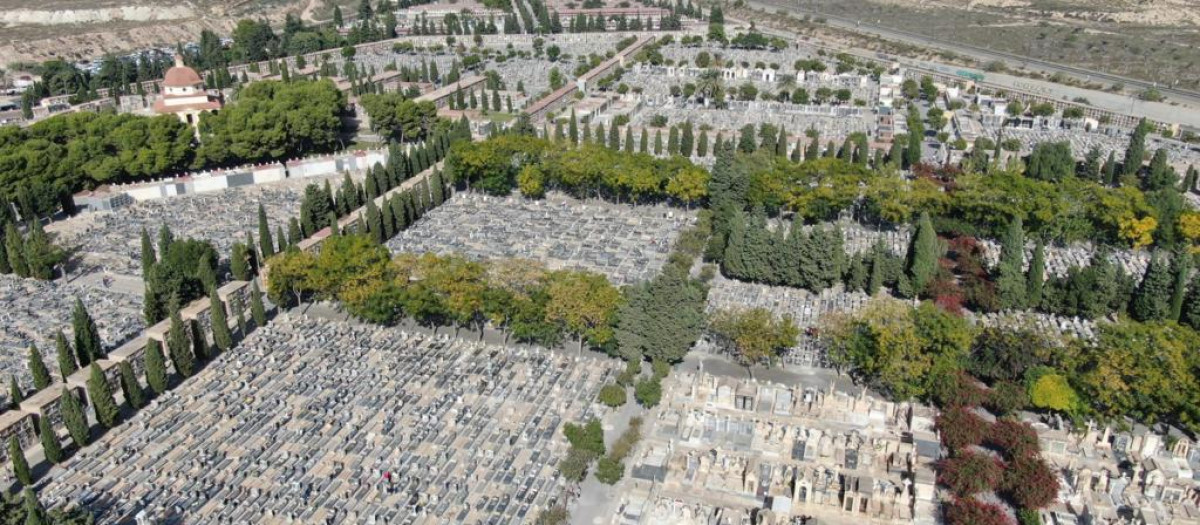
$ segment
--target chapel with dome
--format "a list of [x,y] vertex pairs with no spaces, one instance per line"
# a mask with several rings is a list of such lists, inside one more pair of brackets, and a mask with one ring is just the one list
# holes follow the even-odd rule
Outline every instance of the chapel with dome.
[[161,114],[174,114],[182,121],[194,127],[198,124],[200,114],[204,112],[215,112],[221,109],[223,104],[220,98],[209,94],[204,87],[204,81],[194,69],[184,65],[181,55],[175,55],[175,65],[166,72],[162,85],[162,92],[159,99],[154,104],[155,112]]

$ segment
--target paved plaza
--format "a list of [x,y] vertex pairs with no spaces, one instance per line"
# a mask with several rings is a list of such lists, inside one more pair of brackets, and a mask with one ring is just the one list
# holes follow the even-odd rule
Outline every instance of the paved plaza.
[[501,198],[472,193],[459,193],[390,241],[387,246],[394,252],[411,252],[460,253],[475,259],[508,258],[534,259],[544,263],[551,269],[579,269],[602,273],[618,286],[648,280],[658,274],[665,263],[679,232],[694,221],[694,213],[664,206],[629,206],[596,201],[582,201],[554,194],[543,200],[531,200],[516,196]]
[[285,313],[120,427],[51,472],[42,501],[88,501],[102,523],[128,519],[144,510],[149,517],[186,516],[190,523],[506,523],[529,521],[558,499],[562,483],[554,466],[566,451],[561,425],[593,416],[595,392],[616,373],[615,361],[584,359],[535,348],[511,348]]

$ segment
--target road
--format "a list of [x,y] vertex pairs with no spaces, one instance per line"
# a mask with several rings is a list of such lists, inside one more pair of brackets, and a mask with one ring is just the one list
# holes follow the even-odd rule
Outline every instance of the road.
[[1163,86],[1158,86],[1154,83],[1103,72],[1041,60],[963,43],[943,40],[909,31],[881,26],[850,18],[832,15],[804,8],[797,2],[766,0],[749,0],[749,5],[769,11],[782,9],[802,15],[824,18],[829,26],[878,36],[884,39],[951,51],[984,62],[1001,61],[1013,66],[1024,66],[1028,69],[1038,70],[1049,74],[1060,73],[1085,81],[1102,81],[1110,83],[1119,83],[1144,89],[1153,87],[1172,100],[1193,105],[1200,105],[1200,92]]

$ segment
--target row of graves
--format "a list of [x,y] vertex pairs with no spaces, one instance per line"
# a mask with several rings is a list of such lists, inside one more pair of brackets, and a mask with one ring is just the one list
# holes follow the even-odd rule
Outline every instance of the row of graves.
[[699,371],[679,371],[664,383],[664,399],[640,448],[633,455],[632,481],[618,494],[623,510],[613,523],[677,523],[681,524],[744,523],[784,524],[814,518],[823,524],[892,523],[933,523],[935,493],[933,464],[940,456],[940,446],[932,429],[932,410],[918,405],[887,402],[865,393],[842,392],[829,385],[799,383],[787,385],[719,377]]
[[[1117,135],[1073,129],[1052,128],[1042,129],[1015,128],[1007,126],[1001,131],[998,126],[984,125],[984,135],[993,138],[1001,136],[1005,139],[1016,139],[1020,141],[1022,154],[1029,154],[1037,144],[1049,142],[1065,142],[1069,144],[1072,152],[1077,158],[1082,159],[1095,147],[1101,152],[1100,159],[1102,163],[1111,153],[1119,163],[1129,143],[1129,133],[1122,133]],[[1182,176],[1188,166],[1200,166],[1200,152],[1189,144],[1153,135],[1146,138],[1147,160],[1159,149],[1166,149],[1168,160]]]
[[[144,228],[156,243],[161,225],[167,225],[177,239],[192,238],[211,241],[222,259],[228,257],[235,242],[245,242],[250,235],[258,237],[258,205],[263,205],[274,238],[280,225],[286,231],[288,218],[297,217],[306,185],[313,183],[319,184],[328,178],[322,177],[235,188],[219,192],[177,196],[138,202],[113,211],[85,214],[52,224],[46,229],[56,235],[56,243],[76,250],[79,263],[73,272],[81,274],[99,273],[141,277],[140,233]],[[340,183],[340,178],[333,178],[330,183],[336,185]]]
[[1123,424],[1119,422],[1100,425],[1090,421],[1084,426],[1071,429],[1068,423],[1059,419],[1026,415],[1025,419],[1037,430],[1043,456],[1061,476],[1059,499],[1041,514],[1045,523],[1085,523],[1106,524],[1129,523],[1194,525],[1200,523],[1200,448],[1192,437],[1172,427],[1152,429],[1140,424]]
[[557,502],[564,483],[554,467],[567,448],[560,429],[564,422],[585,420],[593,415],[595,393],[618,372],[608,360],[580,361],[540,348],[516,348],[285,313],[254,333],[181,386],[161,396],[129,421],[51,472],[41,497],[43,502],[80,501],[99,514],[100,522],[116,522],[139,517],[154,520],[177,518],[199,523],[504,523],[529,521]]
[[603,274],[617,286],[649,280],[660,272],[680,231],[694,222],[694,213],[661,205],[621,205],[598,200],[584,201],[553,193],[543,200],[526,199],[520,196],[498,197],[471,192],[460,192],[388,242],[389,249],[396,253],[458,253],[474,259],[517,258],[541,261],[550,269],[579,269]]
[[[11,375],[26,392],[34,388],[28,366],[28,353],[30,345],[36,345],[55,378],[59,378],[54,336],[61,329],[68,341],[72,340],[71,318],[76,299],[82,302],[96,323],[102,340],[112,347],[125,341],[144,329],[141,296],[122,293],[106,293],[102,284],[86,285],[78,282],[48,281],[21,278],[11,274],[0,275],[0,372],[6,380]],[[6,389],[1,395],[4,407],[10,403],[9,393]]]

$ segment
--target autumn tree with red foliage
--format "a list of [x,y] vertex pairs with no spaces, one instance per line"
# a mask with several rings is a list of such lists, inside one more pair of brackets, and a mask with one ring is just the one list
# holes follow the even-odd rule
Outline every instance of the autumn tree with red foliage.
[[986,436],[986,443],[1002,452],[1010,461],[1014,459],[1036,457],[1039,451],[1039,443],[1036,431],[1027,423],[1011,420],[1001,419],[993,423]]
[[971,496],[975,494],[994,491],[998,488],[1003,480],[1004,472],[1004,465],[1000,460],[983,453],[976,453],[967,451],[939,461],[937,465],[938,477],[938,483],[948,488],[957,496],[961,498]]
[[1047,507],[1056,500],[1059,489],[1058,478],[1048,464],[1042,458],[1033,455],[1016,458],[1008,463],[1001,489],[1004,497],[1017,508],[1030,509],[1038,509]]
[[982,443],[985,434],[989,427],[987,422],[968,408],[957,406],[944,411],[935,419],[935,424],[941,435],[942,443],[952,451],[960,451],[968,447]]
[[1002,508],[994,504],[984,503],[971,498],[964,498],[945,503],[943,508],[944,520],[947,525],[1013,525],[1013,521],[1008,516]]

